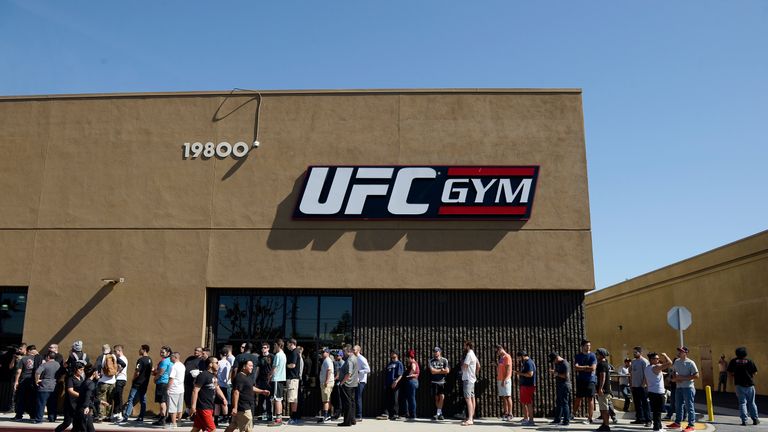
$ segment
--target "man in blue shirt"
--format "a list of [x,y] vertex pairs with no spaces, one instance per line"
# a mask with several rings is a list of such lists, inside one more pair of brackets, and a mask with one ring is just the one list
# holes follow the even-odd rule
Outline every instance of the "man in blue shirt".
[[152,424],[163,426],[165,425],[165,420],[168,414],[167,410],[168,386],[171,369],[172,365],[170,359],[172,351],[169,346],[163,346],[160,351],[161,359],[153,373],[155,377],[156,388],[155,393],[155,402],[160,404],[159,419]]
[[593,423],[594,404],[594,397],[596,393],[596,375],[597,359],[594,353],[591,352],[591,342],[588,340],[582,340],[581,345],[581,351],[575,356],[574,363],[574,370],[576,373],[576,397],[574,401],[574,412],[578,412],[583,398],[587,404],[588,417],[583,424],[589,424]]
[[391,349],[390,354],[390,362],[386,365],[385,380],[385,415],[391,420],[397,420],[399,417],[398,386],[404,372],[404,366],[399,360],[399,356],[397,351]]
[[536,376],[536,368],[535,364],[526,351],[522,350],[517,352],[518,361],[521,369],[513,372],[519,377],[520,393],[520,401],[523,406],[524,412],[524,417],[521,424],[523,426],[535,426],[533,415],[533,398],[535,390]]

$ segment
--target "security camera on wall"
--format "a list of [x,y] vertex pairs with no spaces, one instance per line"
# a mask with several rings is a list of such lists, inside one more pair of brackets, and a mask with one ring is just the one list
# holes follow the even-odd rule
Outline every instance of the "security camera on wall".
[[100,279],[106,284],[116,284],[121,283],[125,281],[125,278],[121,277],[119,278],[104,278]]

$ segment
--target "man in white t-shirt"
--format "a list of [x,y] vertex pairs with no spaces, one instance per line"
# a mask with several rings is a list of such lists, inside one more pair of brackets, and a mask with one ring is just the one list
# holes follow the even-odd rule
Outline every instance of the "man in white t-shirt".
[[218,383],[222,392],[226,397],[226,403],[218,398],[215,399],[214,419],[217,427],[221,423],[229,423],[228,419],[228,408],[231,396],[231,373],[232,365],[227,358],[228,356],[228,350],[223,349],[219,351],[219,368],[217,373]]
[[330,349],[326,347],[322,352],[322,359],[323,359],[320,370],[319,379],[321,393],[322,411],[322,418],[318,420],[318,423],[328,423],[331,419],[329,411],[330,405],[330,399],[334,386],[335,369],[333,361],[330,356]]
[[183,412],[183,405],[185,388],[184,385],[186,370],[184,363],[180,361],[180,352],[173,352],[170,357],[172,365],[169,377],[168,388],[168,412],[171,417],[171,428],[177,427],[177,419],[180,418]]
[[371,370],[368,361],[361,353],[361,345],[355,345],[353,349],[354,353],[357,357],[359,370],[358,371],[359,381],[358,386],[356,389],[356,421],[362,421],[362,414],[363,410],[362,405],[362,398],[363,392],[367,383],[367,378]]
[[468,340],[464,342],[464,350],[465,356],[462,365],[462,387],[463,393],[467,406],[467,418],[462,423],[463,426],[473,425],[476,404],[475,395],[475,385],[480,368],[479,360],[473,351],[474,345],[472,341]]
[[113,346],[113,350],[118,362],[118,372],[116,376],[116,381],[113,393],[113,407],[114,419],[117,423],[122,420],[122,416],[121,411],[123,407],[123,397],[124,389],[127,383],[127,369],[128,361],[124,353],[124,347],[118,344]]

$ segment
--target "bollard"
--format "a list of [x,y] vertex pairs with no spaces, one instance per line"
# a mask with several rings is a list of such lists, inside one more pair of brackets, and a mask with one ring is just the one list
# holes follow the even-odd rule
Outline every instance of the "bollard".
[[713,403],[712,400],[712,395],[711,386],[707,385],[705,388],[706,392],[707,406],[709,423],[714,421]]

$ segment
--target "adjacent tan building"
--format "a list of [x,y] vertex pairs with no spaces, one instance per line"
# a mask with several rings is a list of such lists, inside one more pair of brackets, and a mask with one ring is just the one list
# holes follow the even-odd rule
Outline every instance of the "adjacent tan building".
[[[631,356],[634,345],[641,345],[648,351],[666,352],[673,357],[679,344],[679,334],[667,324],[667,312],[674,306],[685,306],[692,314],[692,324],[684,333],[684,341],[691,351],[690,356],[697,364],[701,372],[701,379],[696,381],[697,389],[709,384],[715,389],[718,382],[718,360],[723,353],[728,360],[734,357],[734,348],[745,345],[759,369],[768,365],[768,344],[764,332],[768,324],[768,230],[624,282],[587,295],[585,300],[586,330],[594,345],[607,347],[613,355],[612,363],[619,365],[623,357]],[[756,389],[759,394],[768,394],[768,375],[759,372],[756,376]],[[728,391],[734,392],[733,381],[729,378]]]
[[[541,363],[550,348],[575,347],[582,334],[582,294],[594,287],[582,103],[579,89],[438,90],[221,92],[7,97],[0,100],[0,286],[17,312],[3,331],[3,342],[59,343],[66,348],[76,339],[84,339],[86,351],[95,355],[101,343],[124,343],[133,363],[139,344],[149,343],[154,357],[164,343],[187,354],[195,345],[238,345],[242,341],[293,335],[313,353],[321,346],[362,341],[378,381],[390,347],[416,347],[423,361],[436,343],[443,347],[451,361],[459,360],[463,338],[477,339],[486,382],[493,382],[494,342],[532,350]],[[491,165],[536,166],[540,169],[532,215],[528,221],[422,221],[416,220],[302,221],[291,218],[309,165],[466,166]],[[246,142],[251,150],[245,157],[187,157],[184,146],[194,143]],[[497,409],[491,389],[481,399],[489,415]],[[553,399],[553,390],[543,383],[541,401]],[[365,414],[377,414],[381,406],[370,405]],[[374,384],[370,398],[381,397]],[[118,285],[101,280],[124,278]]]

